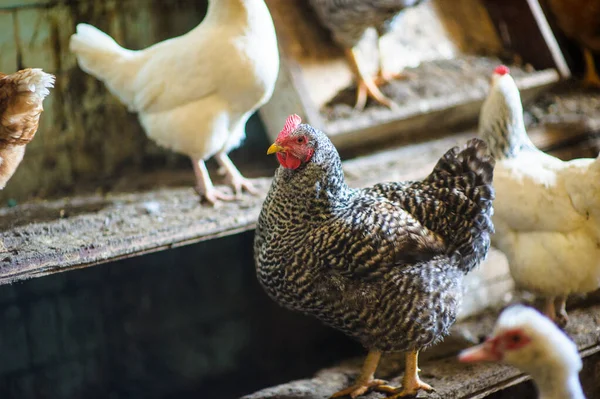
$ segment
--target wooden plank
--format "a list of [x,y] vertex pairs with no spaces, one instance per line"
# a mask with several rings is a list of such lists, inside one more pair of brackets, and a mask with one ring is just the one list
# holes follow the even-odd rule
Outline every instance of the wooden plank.
[[[104,196],[77,197],[53,202],[44,201],[25,204],[12,208],[0,209],[0,239],[2,244],[0,258],[0,284],[76,268],[90,266],[120,258],[187,244],[252,229],[256,222],[261,205],[270,183],[269,178],[255,180],[260,192],[256,197],[245,195],[240,202],[224,204],[218,210],[199,205],[194,189],[164,189],[138,194],[115,194]],[[434,142],[409,146],[346,162],[344,166],[348,176],[349,185],[364,186],[380,181],[415,178],[424,176],[429,172],[441,154],[451,146],[465,142],[468,135],[451,136]],[[156,214],[145,212],[147,203],[153,203],[161,210]]]
[[532,64],[536,69],[557,68],[560,72],[563,78],[569,78],[571,73],[557,41],[538,1],[539,0],[507,0],[500,2],[493,0],[483,0],[494,23],[501,39],[505,47],[519,56],[524,62]]
[[[405,104],[398,110],[374,109],[364,113],[331,121],[325,123],[325,130],[337,147],[343,149],[371,142],[381,141],[407,134],[414,134],[430,130],[433,125],[439,129],[450,128],[472,124],[477,121],[481,107],[487,95],[487,89],[478,84],[471,87],[462,87],[454,93],[450,93],[437,97],[425,98]],[[515,81],[520,90],[523,102],[527,104],[543,92],[551,88],[559,79],[558,73],[553,68],[529,74],[525,74],[521,71],[514,73]],[[478,82],[486,81],[490,73],[485,73]]]
[[[246,231],[254,228],[263,200],[270,184],[269,177],[254,180],[260,192],[257,196],[244,195],[240,202],[224,204],[218,209],[198,205],[197,195],[189,188],[163,188],[147,192],[81,196],[55,201],[36,201],[0,210],[0,285],[21,280],[98,264]],[[344,162],[344,170],[349,184],[356,187],[365,186],[384,181],[398,181],[422,178],[428,174],[441,155],[452,146],[464,144],[475,133],[467,132],[434,140],[386,150]],[[490,253],[488,264],[495,266],[482,266],[467,282],[468,291],[480,299],[466,306],[462,318],[500,300],[503,294],[512,289],[512,282],[509,278],[506,260],[502,254],[496,251]],[[535,144],[541,143],[542,134],[535,134],[531,136]],[[190,176],[187,171],[183,179],[168,178],[173,181],[187,181]],[[132,185],[125,184],[129,191]],[[153,182],[158,176],[152,175]]]
[[[421,376],[424,381],[432,385],[437,390],[427,394],[426,398],[437,399],[481,399],[530,379],[514,367],[497,364],[486,363],[476,364],[463,364],[456,361],[456,355],[460,350],[478,343],[478,338],[490,335],[499,310],[494,309],[453,326],[452,335],[441,344],[423,352],[420,360]],[[241,399],[322,399],[343,388],[349,386],[358,375],[363,358],[357,358],[346,361],[335,367],[319,371],[313,378],[296,381],[259,391]],[[598,323],[600,304],[570,312],[570,323],[566,331],[576,343],[583,359],[589,358],[600,351],[600,337]],[[404,363],[402,353],[384,356],[377,372],[377,377],[387,379],[391,385],[400,386]],[[584,390],[588,393],[597,390],[593,380],[584,380]],[[380,394],[372,392],[361,397],[365,399],[380,399]],[[587,364],[593,369],[597,365]]]

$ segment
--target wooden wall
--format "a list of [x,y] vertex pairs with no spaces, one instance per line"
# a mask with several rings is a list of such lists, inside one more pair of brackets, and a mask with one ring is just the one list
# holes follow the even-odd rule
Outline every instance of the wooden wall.
[[50,196],[75,189],[78,182],[103,179],[118,174],[122,170],[139,170],[143,167],[172,165],[188,161],[181,157],[160,149],[145,137],[135,115],[129,114],[116,98],[112,97],[100,82],[82,72],[68,48],[69,39],[77,23],[84,22],[89,23],[105,31],[126,47],[134,49],[142,48],[164,39],[185,33],[200,22],[206,11],[207,0],[53,0],[0,0],[0,72],[11,73],[24,67],[39,67],[57,76],[56,86],[44,103],[45,109],[37,135],[28,147],[24,160],[5,190],[0,193],[0,204],[5,204],[8,199],[15,199],[20,202],[34,196]]

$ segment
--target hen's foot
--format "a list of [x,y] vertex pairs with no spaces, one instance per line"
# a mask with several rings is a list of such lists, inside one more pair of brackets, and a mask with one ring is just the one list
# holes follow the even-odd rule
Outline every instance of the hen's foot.
[[226,179],[228,185],[229,185],[233,188],[236,198],[240,198],[243,191],[244,190],[253,195],[257,195],[258,191],[250,180],[240,175],[238,176],[233,175],[228,175]]
[[355,398],[366,393],[368,390],[372,389],[378,391],[392,393],[396,391],[396,388],[386,385],[386,381],[381,380],[377,379],[373,379],[363,383],[358,383],[350,387],[335,393],[330,398],[338,398],[347,396],[354,399]]
[[354,109],[361,111],[365,108],[368,96],[377,102],[393,110],[398,108],[398,105],[389,98],[382,93],[375,83],[372,78],[364,79],[359,77],[357,92],[357,98]]
[[234,189],[235,198],[240,198],[242,193],[243,189],[254,195],[258,193],[258,192],[251,182],[251,181],[243,177],[239,171],[225,153],[216,153],[216,159],[220,166],[224,169],[226,177],[226,182]]
[[562,328],[566,327],[568,323],[569,319],[568,315],[566,311],[566,296],[561,296],[563,297],[558,297],[555,301],[556,314],[554,320],[557,325]]
[[354,109],[361,111],[365,108],[368,96],[381,104],[389,108],[393,109],[398,107],[395,103],[381,92],[370,75],[364,71],[363,65],[360,56],[359,52],[356,48],[346,49],[346,55],[357,80],[357,97]]
[[211,205],[216,206],[220,201],[231,201],[235,199],[235,197],[226,193],[224,193],[217,189],[213,187],[209,189],[204,189],[204,187],[195,187],[196,191],[200,197],[210,203]]
[[199,196],[207,201],[214,206],[218,203],[219,200],[228,201],[233,200],[235,197],[215,189],[209,176],[204,160],[192,158],[192,163],[193,165],[197,183],[195,189]]
[[374,83],[378,86],[380,86],[395,80],[401,80],[414,79],[417,75],[409,72],[405,72],[397,73],[386,71],[380,71],[378,75],[374,79]]
[[394,388],[387,386],[385,381],[376,379],[373,378],[381,357],[381,352],[373,350],[368,353],[362,368],[361,373],[357,379],[355,384],[350,387],[335,393],[330,398],[337,398],[347,396],[354,398],[363,394],[372,388],[389,392],[393,392]]
[[566,297],[546,297],[546,302],[544,310],[544,314],[560,327],[563,328],[567,325],[568,321],[568,317],[565,306],[566,304]]
[[393,395],[388,397],[387,399],[395,399],[407,397],[414,397],[422,390],[429,392],[435,391],[435,389],[428,384],[422,382],[418,376],[416,378],[410,381],[404,381],[401,390]]
[[413,350],[405,354],[405,361],[406,365],[405,372],[402,382],[402,387],[399,392],[397,389],[394,394],[387,399],[396,399],[404,397],[416,396],[420,390],[424,390],[428,392],[434,391],[434,389],[429,385],[421,381],[418,374],[419,370],[418,365],[418,350]]

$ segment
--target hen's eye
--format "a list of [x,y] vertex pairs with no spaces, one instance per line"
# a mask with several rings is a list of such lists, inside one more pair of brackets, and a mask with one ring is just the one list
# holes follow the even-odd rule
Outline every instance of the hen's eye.
[[519,343],[521,340],[521,336],[519,335],[512,335],[514,336],[510,336],[512,337],[510,338],[513,343]]
[[298,143],[302,143],[304,142],[304,138],[302,137],[298,137],[297,141]]

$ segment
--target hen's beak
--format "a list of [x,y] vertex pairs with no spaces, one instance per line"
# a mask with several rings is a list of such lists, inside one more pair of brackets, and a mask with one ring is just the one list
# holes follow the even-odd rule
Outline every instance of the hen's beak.
[[493,362],[500,361],[498,354],[493,351],[488,341],[484,343],[464,350],[458,355],[458,359],[460,362],[469,363],[486,361]]
[[267,155],[270,155],[279,152],[284,152],[285,150],[285,148],[281,146],[276,143],[274,143],[268,148],[267,153]]

